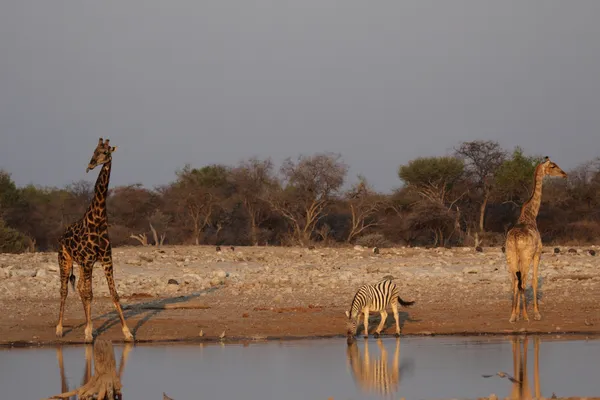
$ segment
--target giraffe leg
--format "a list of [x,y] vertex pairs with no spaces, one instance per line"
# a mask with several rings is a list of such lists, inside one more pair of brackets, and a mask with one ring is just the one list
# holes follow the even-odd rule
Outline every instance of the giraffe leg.
[[513,273],[512,282],[512,289],[513,293],[512,308],[511,316],[509,320],[510,323],[515,323],[517,319],[518,303],[518,282],[517,278],[516,278]]
[[523,302],[522,309],[522,314],[523,318],[525,321],[529,321],[529,319],[527,311],[527,306],[525,290],[526,290],[528,278],[528,271],[526,268],[523,272],[522,279],[522,287],[519,291],[519,295],[522,299],[522,304]]
[[126,341],[133,341],[134,338],[129,329],[126,323],[120,303],[118,294],[115,285],[113,274],[113,265],[112,258],[110,254],[109,254],[103,259],[102,263],[110,293],[115,307],[119,316],[122,327],[122,331]]
[[368,326],[369,312],[369,308],[367,307],[365,307],[363,311],[364,315],[364,337],[365,339],[368,338]]
[[65,251],[64,247],[61,246],[58,253],[58,258],[60,274],[60,280],[61,286],[60,291],[61,299],[58,322],[56,328],[56,336],[60,338],[63,336],[63,324],[64,310],[67,297],[68,293],[68,283],[71,270],[73,265],[73,261],[71,256]]
[[508,270],[511,278],[513,295],[511,316],[510,317],[509,322],[512,323],[516,322],[517,318],[517,313],[518,309],[517,303],[518,285],[517,278],[516,274],[519,269],[519,263],[515,247],[512,241],[507,240],[505,253],[506,255]]
[[395,302],[392,302],[392,310],[394,315],[396,327],[396,332],[395,336],[398,337],[399,337],[401,332],[400,327],[400,322],[399,318],[398,305],[397,301],[393,301]]
[[382,330],[385,325],[385,324],[388,314],[385,309],[380,312],[381,318],[381,320],[377,328],[374,336],[377,337],[380,335]]
[[87,344],[93,341],[93,324],[91,318],[91,303],[93,298],[92,285],[92,273],[93,263],[80,267],[80,278],[77,286],[82,302],[86,319],[85,336],[84,340]]
[[534,313],[534,320],[539,321],[542,317],[538,308],[537,292],[538,286],[538,276],[539,266],[541,255],[541,246],[539,246],[539,249],[534,256],[533,261],[533,276],[532,285],[533,291]]

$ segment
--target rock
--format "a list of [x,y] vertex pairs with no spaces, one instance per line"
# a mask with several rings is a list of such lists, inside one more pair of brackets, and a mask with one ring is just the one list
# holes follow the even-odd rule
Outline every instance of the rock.
[[0,279],[5,279],[10,278],[11,274],[10,270],[8,270],[4,268],[3,268],[1,269],[0,270]]
[[140,259],[147,262],[153,262],[154,260],[154,258],[148,256],[142,255],[140,255]]
[[59,270],[59,269],[58,265],[54,264],[48,264],[47,267],[48,271],[53,272],[58,272]]
[[276,295],[273,299],[273,302],[277,303],[281,303],[283,300],[283,296],[280,294]]
[[588,250],[588,252],[591,256],[595,256],[596,254],[596,253],[593,249],[589,249],[591,250]]
[[554,251],[554,254],[558,254],[560,253],[560,249],[561,248],[555,247],[553,251]]
[[374,247],[373,249],[373,253],[376,254],[380,254],[380,251],[378,247]]
[[216,252],[220,252],[221,251],[221,247],[220,246],[216,246]]
[[125,261],[126,264],[131,265],[141,266],[142,264],[141,260],[129,259]]
[[45,278],[47,275],[47,273],[45,269],[38,269],[35,273],[35,277],[40,278]]
[[483,252],[483,251],[482,247],[478,246],[474,249],[478,252]]
[[219,270],[215,272],[214,275],[215,276],[222,280],[226,278],[228,275],[229,274],[222,270]]
[[501,249],[502,253],[505,253],[506,250],[505,246],[502,246]]
[[179,285],[178,281],[174,279],[172,279],[172,278],[168,280],[168,285]]
[[569,248],[571,249],[568,249],[568,253],[573,254],[577,254],[577,250],[573,248]]
[[362,251],[364,250],[363,246],[359,245],[356,245],[352,248],[357,251]]

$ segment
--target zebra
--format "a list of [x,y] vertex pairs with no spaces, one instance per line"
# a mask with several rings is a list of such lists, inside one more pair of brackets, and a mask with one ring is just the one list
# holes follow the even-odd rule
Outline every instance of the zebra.
[[350,311],[345,311],[348,318],[348,328],[347,333],[349,342],[354,337],[361,313],[364,313],[364,338],[368,338],[368,320],[370,311],[379,311],[381,315],[381,321],[374,334],[374,337],[379,337],[388,315],[386,311],[387,307],[391,304],[394,315],[396,326],[396,337],[400,337],[400,327],[397,303],[405,307],[413,305],[415,301],[404,301],[399,296],[399,291],[397,285],[387,277],[375,284],[366,284],[360,287],[356,293],[352,301]]

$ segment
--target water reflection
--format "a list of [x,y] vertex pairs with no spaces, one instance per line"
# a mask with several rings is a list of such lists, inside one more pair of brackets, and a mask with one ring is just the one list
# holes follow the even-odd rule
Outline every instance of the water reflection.
[[390,396],[394,394],[398,391],[401,378],[402,372],[412,365],[409,363],[400,366],[400,338],[396,338],[395,347],[391,369],[388,360],[388,353],[380,338],[376,340],[380,353],[380,357],[372,357],[369,351],[369,340],[365,338],[364,345],[363,356],[361,356],[356,340],[347,345],[347,360],[350,367],[353,378],[358,387],[364,392],[377,394],[383,396]]
[[523,341],[523,346],[521,346],[522,339],[519,337],[512,338],[513,365],[514,379],[510,398],[522,400],[526,400],[536,398],[540,398],[539,361],[539,350],[540,340],[537,336],[533,339],[534,349],[534,375],[533,379],[535,396],[532,396],[529,384],[527,364],[528,350],[528,345],[529,337],[526,336]]
[[[92,376],[93,347],[93,343],[84,345],[85,351],[85,365],[81,380],[80,386],[82,386],[89,382]],[[56,348],[56,352],[60,375],[61,383],[61,392],[66,393],[70,391],[68,381],[65,373],[63,353],[63,346],[61,345]],[[133,347],[133,343],[125,343],[118,368],[118,375],[119,379],[122,379],[122,375],[124,370],[130,353]],[[76,395],[68,398],[72,400],[77,399]]]

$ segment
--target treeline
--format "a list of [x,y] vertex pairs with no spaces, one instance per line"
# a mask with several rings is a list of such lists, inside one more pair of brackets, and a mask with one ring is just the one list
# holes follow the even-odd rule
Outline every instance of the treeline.
[[[176,172],[176,180],[166,185],[150,189],[138,184],[111,188],[107,202],[112,245],[206,244],[247,245],[294,245],[350,243],[383,247],[394,244],[429,246],[484,245],[500,245],[509,229],[516,222],[521,204],[530,196],[534,170],[543,155],[527,155],[518,147],[509,152],[492,141],[461,142],[450,156],[417,158],[398,168],[399,188],[390,193],[377,193],[361,175],[350,186],[346,186],[348,167],[338,154],[322,153],[287,160],[277,169],[269,159],[249,159],[235,166],[211,165],[195,168],[188,165]],[[63,188],[48,188],[33,186],[17,187],[8,172],[0,171],[0,252],[17,252],[55,249],[59,237],[66,226],[83,215],[93,196],[93,184],[86,181],[76,182]],[[600,235],[600,158],[585,163],[569,173],[568,179],[546,179],[538,224],[545,243],[580,244],[597,242]]]

